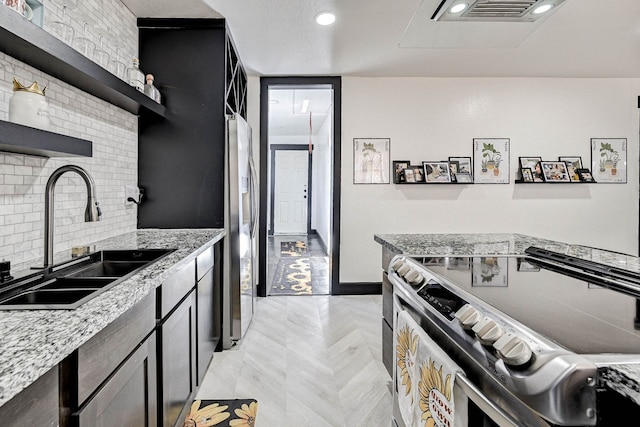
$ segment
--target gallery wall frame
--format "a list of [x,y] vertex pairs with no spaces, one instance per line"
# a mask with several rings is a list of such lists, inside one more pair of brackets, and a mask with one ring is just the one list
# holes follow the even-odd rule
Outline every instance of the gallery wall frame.
[[509,146],[510,142],[510,138],[473,138],[473,173],[474,183],[508,184],[510,181],[510,151]]
[[591,138],[591,172],[595,180],[599,183],[627,183],[627,138]]
[[353,180],[354,184],[390,184],[390,138],[353,138]]

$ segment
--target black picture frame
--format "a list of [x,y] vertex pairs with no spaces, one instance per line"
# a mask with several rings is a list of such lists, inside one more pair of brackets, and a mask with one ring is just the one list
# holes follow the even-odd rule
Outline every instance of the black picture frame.
[[416,183],[416,179],[415,177],[414,170],[410,168],[405,168],[407,169],[404,169],[403,173],[405,177],[405,182],[408,183]]
[[544,182],[541,169],[539,169],[539,164],[542,160],[542,157],[538,156],[522,156],[518,158],[518,167],[520,172],[520,176],[523,181],[522,172],[522,168],[530,168],[533,174],[534,182]]
[[576,170],[584,168],[581,156],[561,156],[557,159],[560,161],[564,161],[567,165],[567,168],[572,182],[579,182],[580,180]]
[[410,166],[410,160],[395,160],[391,163],[393,164],[394,178],[394,184],[406,183],[404,172],[404,170]]
[[423,161],[423,167],[425,182],[429,184],[446,184],[452,182],[449,165],[449,161]]
[[449,165],[451,180],[451,182],[457,182],[457,176],[460,165],[459,161],[455,160],[450,160],[448,161]]
[[522,168],[521,170],[522,182],[531,183],[535,182],[533,172],[531,168]]
[[418,165],[411,165],[408,167],[414,171],[415,181],[417,183],[425,183],[426,181],[424,173],[424,169],[422,166]]
[[543,177],[545,182],[550,183],[566,183],[571,181],[566,163],[562,161],[543,161],[539,163],[541,166]]
[[451,156],[447,158],[449,162],[454,161],[458,162],[458,169],[457,173],[467,173],[472,176],[473,168],[472,156]]
[[580,182],[592,183],[596,183],[596,181],[591,172],[590,169],[586,168],[581,168],[583,169],[577,169],[576,171],[580,179]]

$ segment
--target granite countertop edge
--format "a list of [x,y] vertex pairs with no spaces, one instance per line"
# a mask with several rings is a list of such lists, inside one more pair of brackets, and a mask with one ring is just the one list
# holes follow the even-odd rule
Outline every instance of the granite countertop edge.
[[[224,229],[140,229],[92,243],[96,251],[114,249],[176,249],[132,276],[73,310],[28,310],[0,311],[0,406],[6,403],[55,366],[71,353],[152,292],[167,278],[224,237]],[[28,263],[21,263],[13,269],[18,276],[28,271]],[[54,263],[70,259],[70,252],[55,254]]]
[[[374,240],[393,253],[414,256],[471,256],[494,255],[524,255],[527,247],[534,246],[584,259],[627,270],[640,273],[640,258],[630,255],[586,246],[571,244],[515,233],[473,233],[465,234],[443,233],[431,234],[374,234]],[[602,376],[603,385],[640,405],[640,358],[637,364],[615,364],[608,367],[604,372]]]

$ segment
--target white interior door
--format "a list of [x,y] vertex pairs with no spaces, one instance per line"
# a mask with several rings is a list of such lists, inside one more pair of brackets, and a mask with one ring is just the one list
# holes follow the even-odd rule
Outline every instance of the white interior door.
[[308,152],[300,150],[277,150],[275,154],[274,210],[274,234],[307,234],[308,196]]

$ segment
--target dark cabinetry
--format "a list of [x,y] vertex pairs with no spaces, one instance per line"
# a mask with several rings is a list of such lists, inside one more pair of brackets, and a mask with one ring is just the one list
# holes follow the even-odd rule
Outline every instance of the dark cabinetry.
[[164,99],[166,110],[165,118],[161,120],[142,110],[139,119],[139,184],[145,191],[145,201],[138,207],[138,228],[224,228],[224,185],[225,181],[226,114],[237,113],[246,118],[246,75],[239,61],[224,19],[138,19],[140,58],[146,69],[154,70],[155,79]]
[[195,286],[196,276],[196,261],[192,260],[169,278],[157,289],[158,300],[157,309],[157,332],[158,372],[158,425],[162,427],[172,427],[176,425],[194,394],[196,389],[196,347],[197,331]]
[[394,361],[393,346],[393,284],[389,281],[388,276],[387,269],[391,260],[395,254],[383,247],[382,260],[382,348],[382,353],[383,363],[390,375],[393,376],[393,365]]
[[214,352],[220,343],[222,327],[221,322],[221,281],[220,272],[221,268],[220,257],[221,251],[218,244],[197,257],[197,283],[196,288],[198,336],[197,343],[197,382],[200,386]]
[[58,368],[54,367],[48,372],[4,405],[0,407],[0,422],[3,427],[21,427],[28,426],[57,427],[59,423],[58,418]]
[[60,364],[60,386],[61,427],[88,427],[106,425],[156,427],[156,423],[155,338],[153,334],[155,323],[155,294],[150,294],[91,339],[77,349]]

